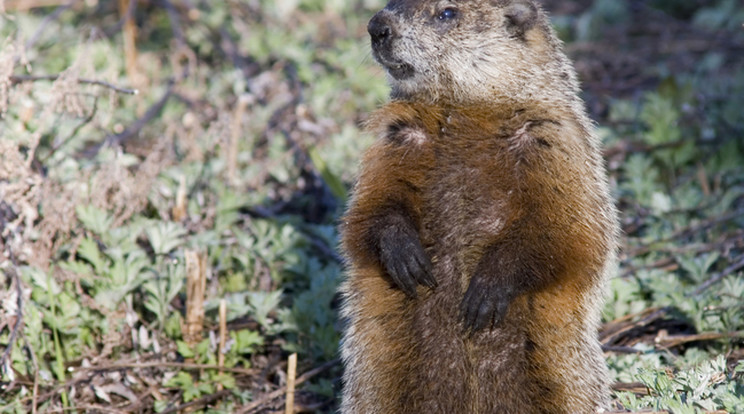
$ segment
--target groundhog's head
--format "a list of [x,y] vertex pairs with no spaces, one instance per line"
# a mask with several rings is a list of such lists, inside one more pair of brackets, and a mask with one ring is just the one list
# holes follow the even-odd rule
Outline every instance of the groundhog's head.
[[521,100],[528,99],[545,99],[547,94],[556,94],[556,90],[573,95],[578,91],[574,72],[543,11],[533,0],[391,0],[387,6],[373,17],[368,25],[374,57],[388,71],[393,98],[461,102],[501,99]]

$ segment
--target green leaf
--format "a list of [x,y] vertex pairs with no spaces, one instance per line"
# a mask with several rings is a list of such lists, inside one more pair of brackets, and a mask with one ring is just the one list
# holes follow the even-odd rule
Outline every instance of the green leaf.
[[245,354],[252,354],[256,351],[257,347],[263,346],[264,342],[264,338],[258,332],[246,329],[231,332],[231,336],[235,342],[235,347],[238,353]]
[[52,295],[58,295],[63,291],[52,275],[39,269],[30,267],[21,267],[22,274],[30,278],[35,286],[39,287],[46,297],[46,292],[48,292]]
[[744,360],[740,360],[734,369],[734,372],[738,374],[740,373],[744,373]]
[[170,313],[169,311],[171,302],[184,286],[185,280],[185,267],[182,260],[176,263],[169,262],[166,267],[166,272],[165,277],[158,275],[152,278],[141,278],[144,282],[142,286],[147,294],[144,305],[151,312],[155,314],[159,325],[163,327],[166,323],[166,319]]
[[159,413],[165,411],[171,404],[171,402],[167,400],[156,400],[154,403],[153,407],[155,411],[155,412]]
[[186,230],[178,223],[162,221],[158,221],[152,226],[145,228],[145,232],[155,253],[159,255],[164,255],[169,253],[177,247],[181,246],[184,242],[183,238],[186,234]]
[[97,275],[102,275],[106,272],[108,264],[101,253],[95,240],[88,238],[86,238],[81,241],[77,251],[78,255],[93,265],[94,270]]
[[106,233],[110,228],[113,222],[113,218],[104,210],[91,205],[83,206],[85,205],[77,205],[76,210],[78,218],[85,228],[99,235]]
[[309,147],[308,153],[314,166],[318,170],[334,196],[344,203],[348,198],[346,188],[341,180],[334,174],[330,170],[325,162],[318,152],[316,147]]
[[252,315],[260,325],[266,328],[269,326],[268,314],[279,306],[281,300],[282,290],[277,290],[272,292],[251,292],[247,294],[248,302],[253,311]]
[[165,322],[164,327],[166,333],[169,338],[176,338],[181,336],[181,317],[178,312],[174,312],[167,317]]
[[212,376],[212,380],[216,383],[222,385],[223,388],[228,389],[234,389],[236,386],[236,381],[233,375],[228,373],[223,373],[221,374],[216,374]]
[[192,349],[186,342],[182,341],[176,341],[177,348],[177,352],[184,358],[194,358],[196,355],[194,351]]
[[710,253],[697,256],[693,255],[678,256],[677,260],[681,266],[696,283],[702,283],[708,276],[708,272],[712,265],[716,263],[720,256],[719,252],[715,251]]

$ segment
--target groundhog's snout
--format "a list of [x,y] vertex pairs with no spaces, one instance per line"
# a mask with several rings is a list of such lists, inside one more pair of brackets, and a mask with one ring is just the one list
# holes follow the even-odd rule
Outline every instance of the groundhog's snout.
[[368,31],[371,37],[372,45],[373,49],[377,49],[388,43],[392,35],[392,29],[387,15],[380,12],[373,16],[368,25]]
[[403,80],[411,77],[415,72],[413,66],[407,63],[395,55],[393,44],[397,36],[396,30],[389,13],[385,9],[375,15],[370,21],[368,25],[368,31],[371,37],[371,41],[374,57],[388,72],[394,79]]

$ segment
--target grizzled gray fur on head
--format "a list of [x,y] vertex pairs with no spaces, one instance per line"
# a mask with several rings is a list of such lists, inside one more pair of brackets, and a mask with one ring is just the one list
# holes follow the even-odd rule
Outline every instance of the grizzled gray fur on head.
[[[569,62],[562,51],[562,45],[555,35],[547,17],[538,4],[530,0],[444,0],[425,2],[413,0],[393,0],[370,20],[368,27],[371,38],[374,57],[388,72],[393,98],[406,98],[434,102],[442,100],[458,103],[498,100],[525,100],[544,99],[546,94],[564,93],[564,97],[550,97],[572,101],[578,91],[578,84]],[[543,88],[548,84],[559,85],[554,88]]]

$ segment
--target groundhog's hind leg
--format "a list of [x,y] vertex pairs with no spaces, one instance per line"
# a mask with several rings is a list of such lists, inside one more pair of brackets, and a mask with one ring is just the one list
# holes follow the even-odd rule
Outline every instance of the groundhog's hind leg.
[[409,306],[410,301],[402,291],[394,288],[373,270],[350,270],[349,278],[340,288],[344,298],[342,316],[347,322],[341,348],[342,357],[345,363],[344,384],[341,406],[341,414],[371,414],[408,413],[401,403],[407,399],[406,391],[413,380],[409,377],[413,372],[418,357],[415,352],[415,346],[410,327],[411,313]]
[[469,378],[471,370],[464,348],[462,328],[457,322],[457,307],[460,296],[452,294],[452,286],[446,283],[433,291],[420,287],[418,298],[412,299],[380,277],[373,277],[373,270],[351,270],[349,279],[341,286],[345,300],[341,315],[349,321],[342,343],[342,356],[345,362],[344,385],[341,414],[449,414],[456,413],[477,414]]

